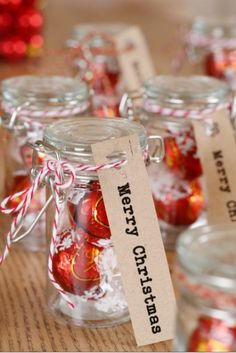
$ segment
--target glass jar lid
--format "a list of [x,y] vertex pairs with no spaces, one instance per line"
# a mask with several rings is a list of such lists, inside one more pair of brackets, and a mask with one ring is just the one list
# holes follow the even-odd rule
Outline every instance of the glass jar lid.
[[101,36],[104,34],[110,35],[111,37],[116,35],[125,29],[127,26],[126,24],[117,22],[111,23],[113,22],[104,22],[100,23],[87,23],[79,25],[74,27],[72,35],[72,38],[67,41],[67,46],[72,48],[75,47],[79,46],[82,41],[90,34],[93,33],[94,35],[91,40],[90,46],[94,47],[102,47],[106,45],[106,41],[104,40],[106,39]]
[[220,17],[220,18],[213,16],[215,17],[196,17],[192,25],[191,32],[194,34],[205,36],[212,39],[229,38],[235,38],[236,36],[236,18],[234,17],[230,17],[224,18]]
[[186,77],[176,76],[170,76],[160,75],[162,76],[157,76],[148,80],[144,84],[144,94],[146,99],[151,100],[155,100],[159,104],[165,107],[173,107],[177,109],[194,109],[199,110],[221,103],[229,101],[230,90],[227,84],[217,79],[204,76],[190,76]]
[[177,251],[178,261],[182,269],[187,276],[195,279],[195,282],[202,284],[232,293],[236,293],[236,230],[235,226],[228,224],[224,224],[220,225],[211,225],[195,228],[184,232],[180,237],[177,244]]
[[8,104],[15,108],[29,101],[29,110],[31,106],[42,108],[43,107],[47,107],[51,109],[57,109],[65,106],[74,107],[79,105],[87,100],[89,96],[89,90],[87,86],[84,82],[69,77],[61,76],[49,76],[45,77],[37,76],[16,76],[2,81],[1,87],[3,103]]
[[134,134],[138,134],[140,141],[140,145],[143,151],[145,149],[147,142],[146,132],[143,126],[125,119],[115,118],[102,118],[82,117],[76,119],[72,118],[65,121],[58,121],[47,127],[44,133],[44,141],[58,150],[62,159],[74,161],[81,163],[87,163],[89,164],[94,163],[92,153],[91,145],[95,143],[101,142],[106,140],[118,138]]

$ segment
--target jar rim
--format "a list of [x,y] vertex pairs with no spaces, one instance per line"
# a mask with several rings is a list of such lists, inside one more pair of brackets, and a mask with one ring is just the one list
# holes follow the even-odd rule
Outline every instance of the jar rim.
[[87,100],[89,96],[89,90],[87,84],[75,78],[63,76],[45,76],[23,75],[9,78],[2,81],[1,86],[2,95],[5,102],[10,102],[11,105],[18,106],[27,102],[33,105],[41,104],[51,106],[56,106],[66,104],[77,105]]
[[79,25],[77,25],[73,28],[72,37],[71,39],[67,40],[67,43],[66,41],[68,47],[74,47],[78,46],[83,39],[88,35],[93,32],[97,33],[96,37],[99,37],[100,32],[101,34],[105,33],[109,35],[114,36],[118,34],[120,32],[128,27],[128,25],[124,23],[120,22],[105,22],[91,23],[87,22],[89,23],[83,23]]
[[223,100],[227,99],[230,92],[230,89],[226,83],[214,78],[200,75],[184,76],[160,75],[149,79],[144,84],[144,92],[145,98],[155,100],[155,99],[164,104],[168,107],[169,105],[173,105],[177,108],[187,104],[192,105],[199,105],[200,110],[202,106],[219,104]]
[[146,149],[147,137],[144,127],[140,124],[132,122],[127,119],[117,118],[100,118],[88,117],[82,116],[84,117],[73,118],[69,118],[64,121],[57,121],[46,127],[43,138],[46,143],[52,145],[60,153],[61,157],[71,161],[75,161],[79,163],[94,163],[91,146],[92,144],[110,139],[117,138],[134,134],[138,134],[142,150]]
[[236,244],[236,230],[234,226],[230,224],[221,224],[217,225],[208,225],[190,229],[181,234],[177,242],[177,258],[181,268],[188,277],[192,277],[196,279],[198,283],[201,283],[211,287],[214,287],[228,291],[236,290],[236,258],[235,254]]
[[213,39],[226,38],[232,38],[236,36],[236,17],[234,16],[227,16],[227,18],[225,18],[214,16],[207,17],[203,16],[197,16],[193,21],[191,29],[191,32],[200,35],[206,36]]

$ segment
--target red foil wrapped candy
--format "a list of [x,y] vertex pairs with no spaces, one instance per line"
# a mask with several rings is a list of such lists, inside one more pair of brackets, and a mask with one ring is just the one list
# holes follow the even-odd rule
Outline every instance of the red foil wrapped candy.
[[199,318],[197,327],[192,334],[189,340],[188,347],[187,351],[200,352],[227,352],[236,350],[236,326],[232,327],[229,327],[226,322],[219,319],[208,317],[203,316]]
[[59,240],[53,258],[53,273],[55,278],[58,283],[64,290],[73,294],[82,295],[91,290],[95,293],[99,293],[100,274],[97,266],[96,261],[102,250],[102,249],[95,246],[87,242],[83,237],[79,240],[74,237],[71,230],[67,230],[57,236]]

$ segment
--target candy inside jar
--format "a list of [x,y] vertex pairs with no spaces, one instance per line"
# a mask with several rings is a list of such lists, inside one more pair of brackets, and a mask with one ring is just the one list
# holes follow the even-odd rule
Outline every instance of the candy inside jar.
[[236,344],[236,326],[231,326],[222,320],[205,316],[199,318],[197,327],[192,334],[190,338],[187,350],[189,351],[200,352],[206,351],[207,352],[224,352],[231,351],[235,350]]
[[226,352],[235,351],[236,347],[236,275],[235,250],[236,242],[234,226],[229,224],[222,224],[220,225],[210,225],[189,230],[185,232],[180,236],[177,246],[178,265],[175,272],[178,289],[178,305],[176,327],[176,333],[174,343],[174,351],[219,352]]
[[102,117],[108,116],[113,117],[119,116],[119,104],[122,91],[124,90],[121,73],[117,58],[117,51],[114,40],[115,35],[121,32],[127,28],[126,24],[116,23],[106,23],[100,24],[93,23],[89,24],[83,24],[75,27],[71,39],[67,41],[67,45],[70,49],[70,54],[71,64],[75,75],[83,80],[93,88],[93,112],[95,116]]
[[[48,306],[51,313],[60,321],[72,323],[78,326],[89,327],[107,327],[123,323],[129,319],[129,314],[112,238],[102,193],[97,174],[97,169],[91,168],[94,163],[91,145],[97,142],[134,134],[138,134],[142,151],[146,150],[147,136],[142,126],[124,119],[101,119],[85,117],[83,118],[57,122],[46,128],[44,135],[43,142],[45,157],[53,160],[56,158],[70,164],[75,172],[73,182],[67,191],[60,197],[60,214],[58,226],[56,230],[56,238],[52,240],[56,207],[50,207],[47,211],[46,217],[48,246],[50,254],[49,259]],[[90,167],[81,170],[76,167],[82,164]]]

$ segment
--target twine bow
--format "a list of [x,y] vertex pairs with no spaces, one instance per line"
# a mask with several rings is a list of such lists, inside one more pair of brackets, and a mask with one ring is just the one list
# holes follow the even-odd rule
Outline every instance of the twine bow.
[[[30,186],[24,190],[8,197],[3,200],[0,205],[0,211],[6,214],[12,214],[14,217],[9,231],[6,236],[6,244],[3,253],[0,257],[0,266],[8,255],[11,246],[14,239],[14,234],[19,226],[20,226],[38,189],[43,187],[46,183],[44,182],[52,178],[53,183],[49,184],[53,186],[52,190],[55,207],[55,214],[53,224],[52,235],[50,245],[48,263],[48,275],[52,284],[64,299],[67,303],[69,307],[74,308],[74,305],[66,293],[57,282],[54,277],[52,267],[53,256],[57,242],[58,229],[60,216],[62,211],[63,205],[60,201],[61,192],[69,189],[74,184],[76,173],[80,171],[93,171],[104,170],[112,168],[119,168],[128,162],[124,159],[109,163],[97,165],[92,165],[78,164],[74,167],[65,161],[51,160],[45,160],[43,166],[38,171],[37,175]],[[14,208],[8,208],[7,206],[9,202],[19,198],[17,197],[22,197],[22,201]],[[144,158],[147,159],[147,152],[144,152]],[[63,175],[67,177],[63,181]]]

